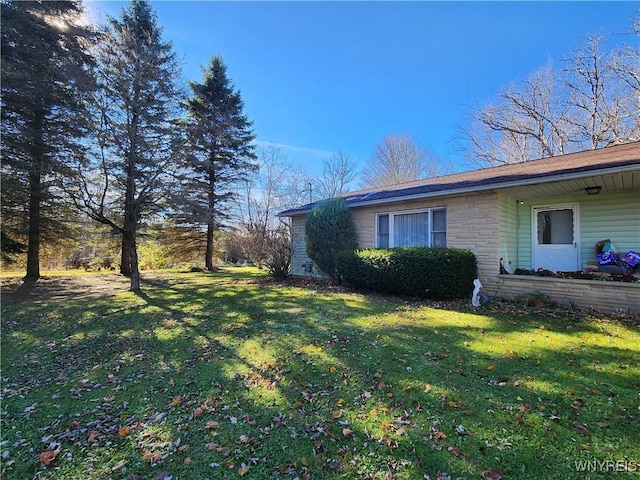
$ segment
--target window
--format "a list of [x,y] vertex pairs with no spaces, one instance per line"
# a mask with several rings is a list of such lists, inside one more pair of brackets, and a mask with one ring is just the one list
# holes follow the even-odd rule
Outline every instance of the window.
[[377,243],[378,247],[383,248],[389,248],[389,215],[378,215],[377,233]]
[[407,247],[413,247],[446,246],[446,209],[430,209],[422,211],[399,212],[378,214],[376,225],[376,246],[380,248]]

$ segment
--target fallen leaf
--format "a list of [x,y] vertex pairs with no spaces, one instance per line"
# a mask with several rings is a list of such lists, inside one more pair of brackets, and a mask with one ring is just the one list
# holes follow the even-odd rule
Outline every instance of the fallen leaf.
[[495,369],[495,365],[493,364],[491,364],[486,367],[486,370],[491,371]]
[[332,412],[332,418],[337,419],[341,417],[342,416],[342,412],[341,410],[337,410]]
[[111,471],[114,472],[122,469],[126,466],[127,462],[126,460],[121,460],[115,465],[111,468]]
[[46,451],[41,453],[40,456],[40,460],[44,465],[48,465],[56,458],[59,453],[59,450],[48,450]]
[[459,448],[453,447],[449,447],[448,450],[454,457],[459,458],[461,455],[462,457],[462,452]]
[[242,463],[240,468],[238,468],[238,473],[241,477],[245,475],[249,472],[249,466],[246,465]]
[[344,428],[342,431],[343,435],[346,437],[350,436],[353,432],[353,430],[348,428]]
[[337,369],[336,371],[336,367],[332,367],[334,366],[330,367],[329,371],[333,374],[334,373],[336,373]]
[[197,407],[194,411],[193,413],[194,417],[197,417],[201,415],[204,411],[202,407]]
[[495,469],[491,469],[482,472],[482,478],[485,480],[500,480],[503,478],[504,474],[499,470]]
[[585,425],[578,421],[573,421],[572,423],[572,427],[573,427],[575,431],[583,435],[591,435],[591,433]]
[[438,440],[442,439],[443,440],[447,438],[446,434],[445,433],[441,431],[438,431],[433,434],[434,438]]
[[208,421],[205,426],[205,428],[210,429],[215,429],[219,428],[219,423],[216,421]]
[[126,426],[121,428],[118,430],[118,435],[122,437],[123,437],[129,434],[130,430],[130,426]]
[[177,396],[173,398],[171,402],[171,406],[179,406],[182,402],[182,398],[181,396]]
[[191,457],[186,457],[183,462],[186,465],[190,464],[192,461]]
[[92,430],[89,435],[88,440],[89,443],[92,443],[99,435],[98,431]]
[[376,409],[372,409],[369,413],[369,417],[370,416],[373,418],[377,418],[378,416],[378,411]]

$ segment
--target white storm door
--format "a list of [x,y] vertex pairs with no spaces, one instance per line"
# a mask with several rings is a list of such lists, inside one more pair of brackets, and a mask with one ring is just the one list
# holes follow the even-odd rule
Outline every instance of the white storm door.
[[577,208],[574,204],[567,206],[545,207],[533,208],[533,265],[535,269],[542,268],[554,271],[577,271],[579,266],[577,232]]

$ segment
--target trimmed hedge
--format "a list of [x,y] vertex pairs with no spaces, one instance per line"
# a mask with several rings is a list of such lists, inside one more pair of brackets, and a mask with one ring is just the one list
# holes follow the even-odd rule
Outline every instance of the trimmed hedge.
[[346,250],[339,253],[337,262],[338,270],[344,283],[354,287],[424,298],[444,300],[471,296],[474,288],[473,281],[477,276],[477,259],[471,251],[462,249],[435,247],[433,248],[407,248]]

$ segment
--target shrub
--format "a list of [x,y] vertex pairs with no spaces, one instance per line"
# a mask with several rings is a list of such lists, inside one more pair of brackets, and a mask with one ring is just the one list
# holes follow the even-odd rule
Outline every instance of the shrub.
[[442,300],[467,297],[471,295],[474,287],[473,281],[477,276],[477,261],[475,255],[469,250],[436,247],[430,248],[367,249],[340,252],[338,259],[338,269],[344,283],[355,287],[419,297]]
[[339,198],[325,201],[314,208],[307,217],[305,225],[305,240],[308,257],[316,264],[320,271],[334,280],[340,282],[340,276],[337,269],[336,259],[339,251],[357,248],[357,234],[349,211],[344,199]]

